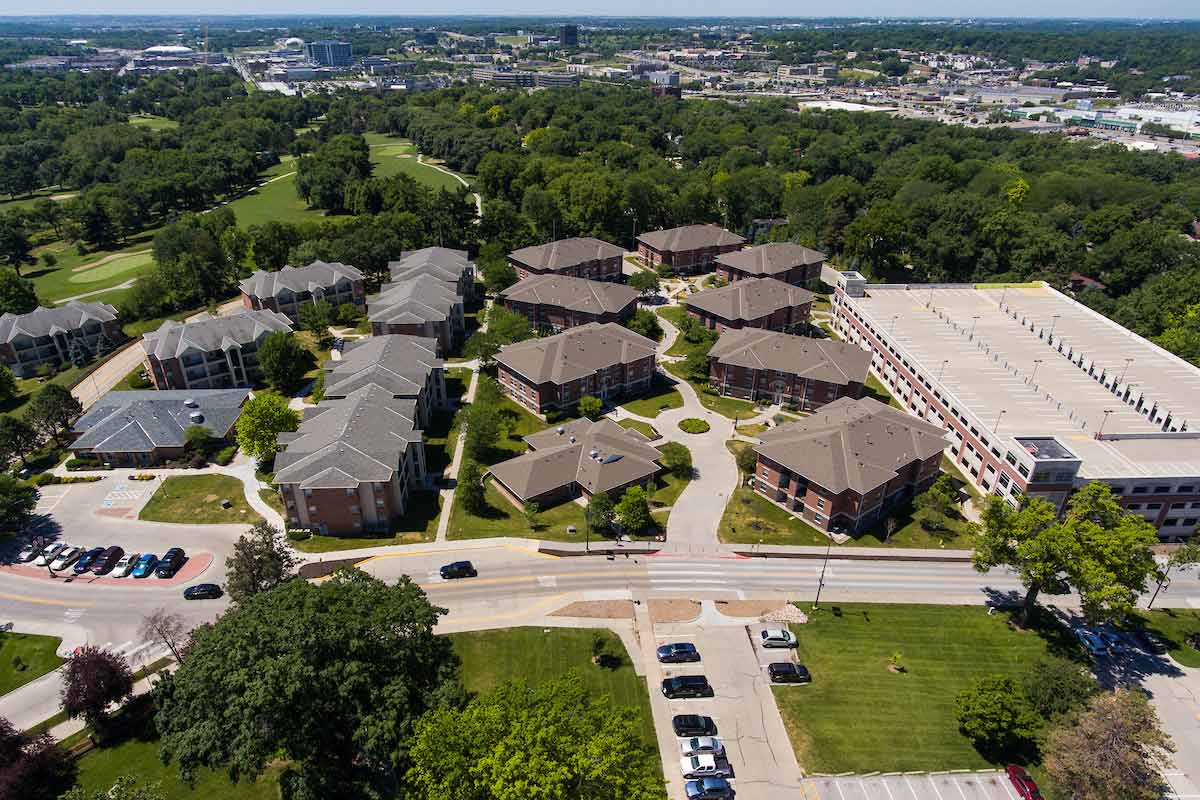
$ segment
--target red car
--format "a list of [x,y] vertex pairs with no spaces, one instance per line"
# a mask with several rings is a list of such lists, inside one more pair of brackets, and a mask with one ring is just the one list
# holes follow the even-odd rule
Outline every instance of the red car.
[[1036,783],[1028,774],[1024,768],[1016,765],[1007,765],[1006,773],[1021,800],[1044,800]]

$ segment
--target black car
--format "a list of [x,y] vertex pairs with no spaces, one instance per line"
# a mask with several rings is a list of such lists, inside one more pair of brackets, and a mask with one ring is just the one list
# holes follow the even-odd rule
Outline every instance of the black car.
[[217,599],[221,597],[223,593],[221,589],[217,584],[205,583],[187,587],[183,593],[184,598],[188,600]]
[[442,579],[452,579],[477,577],[478,573],[470,561],[460,561],[445,565],[440,568],[439,573]]
[[783,683],[806,684],[811,683],[811,676],[806,667],[789,662],[776,662],[768,665],[769,676],[772,683]]
[[716,724],[711,717],[702,715],[690,714],[674,716],[672,722],[673,728],[676,736],[681,737],[716,736],[718,732]]
[[694,644],[684,642],[666,644],[658,647],[656,652],[659,663],[677,663],[696,662],[700,661],[700,655]]
[[180,548],[170,548],[159,561],[155,571],[156,578],[173,578],[178,571],[186,561],[186,556],[184,550]]
[[670,699],[706,697],[711,697],[714,693],[705,676],[688,675],[667,678],[662,681],[662,691],[665,696]]
[[111,571],[124,554],[123,548],[117,546],[111,546],[103,551],[91,564],[91,569],[94,574],[98,575],[102,575]]
[[80,575],[90,570],[94,561],[104,553],[106,548],[102,547],[95,547],[87,551],[81,555],[74,565],[73,570],[76,575]]

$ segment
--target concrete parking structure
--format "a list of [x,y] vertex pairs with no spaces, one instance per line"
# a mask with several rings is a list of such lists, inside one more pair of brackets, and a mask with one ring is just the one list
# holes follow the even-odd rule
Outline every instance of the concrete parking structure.
[[806,778],[802,781],[800,797],[810,800],[1020,800],[1003,772],[988,770],[977,772],[972,771],[874,775],[850,775]]

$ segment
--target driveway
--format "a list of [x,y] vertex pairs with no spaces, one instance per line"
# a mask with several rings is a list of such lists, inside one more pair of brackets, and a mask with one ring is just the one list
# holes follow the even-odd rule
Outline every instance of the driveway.
[[71,390],[72,395],[80,402],[84,409],[89,408],[104,394],[110,390],[143,361],[144,353],[139,340],[131,342],[98,367]]

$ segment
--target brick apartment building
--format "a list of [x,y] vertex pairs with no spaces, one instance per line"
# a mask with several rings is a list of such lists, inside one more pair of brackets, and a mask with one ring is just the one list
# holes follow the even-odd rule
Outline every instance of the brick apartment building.
[[277,331],[291,332],[292,324],[287,317],[275,311],[243,311],[235,314],[215,317],[207,313],[187,323],[168,320],[154,332],[145,334],[142,343],[147,373],[156,389],[219,389],[239,387],[252,387],[260,383],[262,377],[257,355],[258,348],[267,336]]
[[826,257],[824,253],[791,243],[770,243],[720,255],[715,258],[715,268],[717,276],[732,283],[739,280],[755,278],[772,278],[796,286],[806,286],[811,282],[819,279]]
[[459,345],[465,334],[464,298],[451,284],[431,274],[422,274],[394,283],[384,284],[379,294],[369,297],[367,303],[368,316],[373,336],[397,334],[437,339],[440,354],[448,355]]
[[500,299],[506,309],[526,317],[536,329],[558,331],[590,323],[624,323],[633,317],[640,292],[622,284],[598,281],[553,274],[531,276],[500,292]]
[[622,278],[622,261],[625,251],[620,247],[592,237],[576,237],[519,249],[509,254],[508,261],[516,272],[519,280],[523,280],[531,276],[552,274],[601,281],[619,282]]
[[256,271],[248,278],[239,283],[243,305],[248,310],[270,310],[284,314],[294,323],[298,323],[300,310],[303,305],[321,300],[328,302],[335,309],[344,304],[354,305],[361,313],[365,305],[364,276],[358,269],[344,264],[316,261],[304,267],[285,266],[276,272]]
[[869,372],[871,357],[856,346],[843,342],[814,339],[755,329],[728,330],[709,351],[709,386],[721,395],[796,407],[803,411],[814,411],[842,397],[861,398]]
[[329,400],[344,399],[359,389],[372,384],[386,390],[394,399],[411,399],[416,405],[416,423],[422,427],[429,425],[431,411],[448,406],[444,374],[444,363],[437,355],[436,339],[397,335],[382,335],[355,341],[347,341],[338,360],[324,363],[324,399]]
[[706,328],[722,333],[732,329],[752,328],[789,333],[805,331],[809,323],[813,294],[807,290],[770,278],[735,282],[723,287],[708,289],[689,296],[685,301],[688,315],[701,321]]
[[754,490],[820,530],[828,532],[861,532],[885,518],[887,510],[912,497],[936,478],[945,444],[944,431],[939,426],[911,417],[904,412],[871,399],[841,398],[815,412],[812,416],[765,431],[754,449],[758,456],[754,478]]
[[403,251],[399,260],[389,262],[390,284],[397,284],[423,275],[430,276],[442,281],[452,288],[457,296],[462,297],[464,305],[469,306],[476,302],[476,266],[467,256],[466,251],[440,247],[429,247],[413,251]]
[[637,237],[638,251],[641,258],[652,267],[668,266],[680,273],[702,272],[711,268],[718,256],[740,250],[746,241],[743,237],[712,224],[686,226],[643,233]]
[[502,348],[496,357],[499,384],[515,401],[539,414],[576,405],[583,395],[596,396],[605,402],[639,394],[650,387],[656,368],[656,343],[616,324],[589,323],[552,336],[515,343]]
[[115,306],[103,303],[82,302],[75,300],[55,307],[38,307],[34,310],[23,314],[4,313],[0,318],[0,361],[9,367],[18,378],[34,377],[42,364],[56,367],[69,361],[71,347],[74,341],[82,341],[91,357],[97,355],[101,338],[105,337],[114,345],[125,340]]

